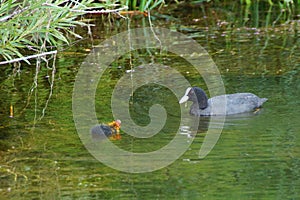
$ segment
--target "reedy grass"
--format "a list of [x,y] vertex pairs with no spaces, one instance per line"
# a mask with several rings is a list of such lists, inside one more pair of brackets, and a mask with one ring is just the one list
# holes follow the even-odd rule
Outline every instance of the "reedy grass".
[[107,1],[96,3],[92,0],[56,0],[52,1],[42,0],[27,0],[23,1],[15,0],[3,0],[0,4],[0,64],[6,64],[6,61],[12,60],[18,58],[24,58],[24,61],[29,62],[24,55],[31,54],[39,54],[51,50],[56,49],[65,44],[68,44],[71,37],[80,38],[82,37],[75,33],[75,27],[87,25],[84,22],[77,20],[79,16],[91,12],[107,13],[112,12],[118,13],[120,5],[122,9],[128,8],[132,10],[138,10],[143,12],[154,8],[164,3],[164,0],[143,0],[139,1],[135,0]]
[[[85,14],[93,9],[102,9],[101,12],[114,6],[111,4],[93,4],[93,0],[68,0],[55,0],[50,3],[46,0],[27,0],[23,1],[13,0],[3,0],[0,5],[0,63],[5,63],[3,60],[7,61],[16,58],[20,58],[24,57],[24,54],[37,54],[56,49],[67,43],[68,45],[71,37],[80,38],[82,37],[75,33],[75,27],[87,25],[83,22],[78,20],[81,15]],[[29,63],[27,59],[24,60]],[[109,10],[112,12],[115,10]]]
[[141,1],[135,0],[124,0],[120,2],[129,7],[130,10],[138,10],[142,12],[143,12],[154,9],[155,8],[165,3],[164,0],[139,0]]
[[[87,5],[91,4],[91,0],[84,0],[80,3],[76,2],[65,3],[63,7],[51,7],[44,4],[47,1],[27,0],[21,2],[16,0],[10,0],[1,2],[0,11],[0,53],[3,60],[10,60],[16,57],[23,57],[23,53],[27,52],[39,53],[59,46],[64,43],[69,43],[69,41],[65,35],[65,32],[76,37],[80,37],[71,29],[76,26],[81,26],[85,24],[76,20],[75,20],[81,13],[70,12],[70,9],[86,9]],[[59,6],[65,2],[61,0],[57,0],[52,4]]]

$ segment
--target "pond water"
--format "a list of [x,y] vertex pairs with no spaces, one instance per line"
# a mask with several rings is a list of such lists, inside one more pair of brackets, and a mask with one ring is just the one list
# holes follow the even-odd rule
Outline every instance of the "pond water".
[[[25,66],[17,70],[7,67],[1,71],[0,134],[0,197],[4,199],[300,199],[300,118],[299,113],[300,99],[300,60],[299,21],[292,20],[285,24],[265,27],[266,21],[245,20],[236,22],[234,16],[225,14],[227,7],[195,7],[188,12],[191,8],[172,11],[172,15],[153,14],[153,25],[178,31],[195,40],[209,53],[219,70],[227,93],[251,92],[268,99],[261,110],[253,114],[226,117],[224,127],[217,120],[210,124],[210,129],[223,131],[216,144],[206,157],[199,159],[199,151],[206,137],[210,118],[201,118],[198,133],[190,136],[181,134],[182,141],[191,144],[181,156],[169,165],[155,171],[144,173],[130,173],[119,171],[103,164],[93,157],[83,144],[75,127],[72,110],[72,96],[75,80],[82,63],[91,51],[92,45],[96,45],[115,34],[128,30],[127,20],[116,20],[113,28],[105,27],[100,19],[95,21],[98,26],[92,29],[93,39],[88,38],[59,53],[56,63],[53,89],[51,94],[52,69],[43,66],[37,75],[35,66]],[[179,105],[177,97],[169,89],[158,84],[151,83],[137,89],[130,100],[130,112],[134,122],[140,126],[145,126],[151,122],[148,112],[152,104],[160,104],[165,108],[167,119],[162,129],[154,136],[147,138],[136,138],[122,131],[122,140],[112,142],[124,150],[140,153],[158,150],[168,144],[177,134],[178,128],[183,133],[190,133],[191,126],[183,127],[180,121],[188,122],[195,119],[188,115],[189,109]],[[187,61],[169,52],[159,53],[159,49],[135,50],[117,59],[104,72],[97,86],[95,107],[97,120],[101,123],[110,122],[113,118],[111,107],[111,96],[115,86],[122,77],[131,75],[125,70],[144,70],[143,74],[149,77],[159,74],[159,80],[163,77],[173,77],[169,70],[163,70],[158,73],[141,67],[153,62],[172,67],[180,72],[190,84],[201,87],[208,92],[206,82]],[[137,17],[131,19],[130,26],[134,28],[149,25],[147,19]],[[9,118],[11,104],[14,109],[14,118]],[[130,87],[131,82],[124,82],[122,87]],[[180,85],[181,81],[174,78],[174,85]],[[33,82],[36,75],[38,82]]]

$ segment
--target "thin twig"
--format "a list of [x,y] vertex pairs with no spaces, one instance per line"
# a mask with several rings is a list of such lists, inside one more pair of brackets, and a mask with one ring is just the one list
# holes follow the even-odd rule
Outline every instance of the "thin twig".
[[72,9],[69,11],[74,12],[81,12],[87,14],[105,14],[112,13],[116,13],[120,11],[128,9],[128,7],[127,6],[123,6],[125,7],[114,9],[98,10],[84,11],[86,10],[74,10]]
[[150,29],[153,34],[153,35],[158,42],[159,42],[160,46],[160,50],[162,50],[162,44],[160,40],[156,34],[153,28],[153,24],[152,23],[150,14],[150,10],[148,10],[148,19],[150,27]]
[[120,12],[116,12],[115,14],[124,19],[128,19],[128,17],[123,16]]
[[28,56],[14,59],[13,60],[5,61],[0,62],[0,65],[12,63],[22,61],[27,61],[29,59],[35,58],[47,55],[53,54],[57,54],[57,50],[53,50],[55,51],[45,52],[38,54]]
[[55,65],[56,61],[56,55],[55,53],[53,60],[52,68],[52,72],[50,84],[50,92],[47,100],[46,101],[45,105],[42,111],[42,114],[39,119],[40,120],[44,117],[46,109],[47,109],[48,105],[53,93],[54,82],[55,78],[56,69]]
[[[98,10],[90,10],[92,11],[82,10],[70,9],[71,12],[78,12],[86,14],[101,14],[116,13],[120,11],[128,9],[128,6],[125,6],[120,8],[114,9]],[[47,6],[59,8],[64,9],[66,9],[62,7],[54,4],[48,3],[44,3],[41,5]],[[88,9],[90,9],[89,7]]]
[[9,20],[15,16],[16,15],[20,14],[20,13],[25,11],[30,7],[28,6],[22,9],[17,9],[11,14],[7,16],[0,18],[0,22],[5,22]]
[[41,60],[39,56],[36,60],[36,71],[35,73],[33,86],[31,90],[32,92],[34,89],[34,95],[35,99],[34,100],[35,104],[34,109],[34,120],[32,129],[34,129],[37,121],[36,118],[37,120],[37,115],[38,99],[38,89],[37,91],[38,85],[38,77],[40,69]]

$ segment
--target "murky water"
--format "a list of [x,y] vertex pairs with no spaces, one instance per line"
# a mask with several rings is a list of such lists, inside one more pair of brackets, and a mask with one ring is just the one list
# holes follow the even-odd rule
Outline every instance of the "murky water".
[[[122,140],[113,142],[121,148],[133,152],[147,152],[159,149],[168,143],[176,134],[177,130],[181,128],[183,141],[192,142],[188,150],[172,164],[154,172],[134,174],[117,171],[97,161],[84,147],[75,128],[72,112],[72,94],[76,75],[81,64],[89,52],[92,43],[89,39],[60,53],[57,62],[52,96],[46,106],[49,96],[52,70],[43,68],[38,75],[38,89],[31,91],[35,74],[35,66],[27,66],[15,73],[9,68],[1,71],[0,156],[0,196],[6,199],[296,199],[300,198],[300,126],[299,122],[300,90],[299,68],[300,58],[298,21],[292,21],[287,24],[267,29],[247,22],[246,26],[227,26],[227,22],[234,23],[223,16],[222,11],[214,10],[218,20],[209,14],[211,10],[206,10],[207,18],[203,17],[203,11],[195,9],[190,14],[175,11],[176,19],[156,15],[153,25],[175,29],[198,41],[211,55],[221,73],[227,93],[250,92],[269,99],[260,111],[254,114],[233,116],[227,117],[220,138],[211,152],[203,159],[199,159],[199,151],[204,140],[210,119],[202,118],[197,135],[187,136],[191,127],[180,127],[180,117],[181,113],[177,98],[167,88],[154,84],[150,84],[137,90],[132,99],[131,113],[135,123],[144,126],[151,122],[148,113],[150,105],[158,103],[165,107],[168,117],[165,126],[158,134],[150,138],[136,138],[123,133]],[[126,70],[131,70],[130,62],[135,67],[154,61],[161,64],[171,66],[180,71],[191,84],[207,89],[206,83],[187,62],[170,53],[158,54],[153,50],[145,51],[141,50],[118,59],[104,73],[97,89],[95,108],[99,122],[110,122],[113,118],[110,106],[112,92],[119,79],[126,74]],[[127,25],[124,20],[111,33],[94,29],[94,44],[116,33],[127,30]],[[183,108],[184,121],[194,120],[188,114],[189,108]],[[147,20],[135,19],[131,23],[132,27],[143,23],[147,24]],[[217,120],[211,125],[214,130],[223,128]],[[14,105],[14,118],[9,118],[10,105]],[[163,77],[171,75],[164,71]],[[45,108],[45,115],[39,120]],[[236,23],[242,25],[246,23]]]

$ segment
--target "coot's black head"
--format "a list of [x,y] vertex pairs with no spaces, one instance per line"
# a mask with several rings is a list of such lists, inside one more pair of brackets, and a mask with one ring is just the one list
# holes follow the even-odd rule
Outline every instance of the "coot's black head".
[[199,107],[199,109],[204,109],[208,107],[208,99],[206,94],[201,88],[195,87],[188,87],[184,95],[180,100],[179,102],[180,104],[185,102],[188,101],[192,101],[194,103],[198,103]]

